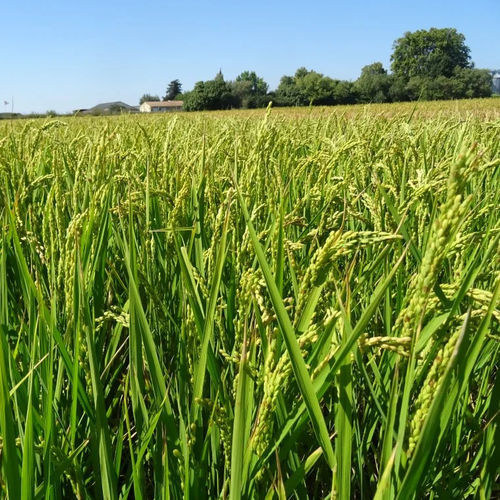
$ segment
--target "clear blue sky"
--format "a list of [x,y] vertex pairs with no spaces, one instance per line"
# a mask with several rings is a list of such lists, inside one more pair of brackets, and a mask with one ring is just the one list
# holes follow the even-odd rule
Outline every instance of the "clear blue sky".
[[254,70],[274,88],[283,74],[293,74],[298,67],[305,66],[335,78],[355,80],[362,66],[377,61],[389,67],[393,41],[405,32],[434,27],[454,27],[464,35],[477,68],[500,68],[500,0],[412,1],[294,1],[188,1],[180,2],[150,0],[133,2],[129,0],[40,0],[6,0],[1,3],[0,30],[0,110],[5,111],[4,100],[15,102],[14,110],[20,112],[55,110],[61,112],[92,106],[100,102],[119,100],[135,105],[144,92],[163,95],[169,81],[179,77],[185,90],[191,89],[196,81],[210,79],[221,68],[226,79],[233,79],[244,69]]

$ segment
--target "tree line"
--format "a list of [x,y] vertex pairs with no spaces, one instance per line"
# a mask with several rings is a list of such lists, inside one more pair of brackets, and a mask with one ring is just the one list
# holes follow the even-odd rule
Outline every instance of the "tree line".
[[[173,80],[168,87],[163,100],[182,99],[184,109],[191,111],[266,107],[271,100],[274,106],[297,106],[395,102],[421,100],[456,99],[464,98],[487,97],[492,94],[492,76],[489,70],[475,68],[471,60],[469,47],[465,43],[465,36],[453,28],[431,29],[406,33],[394,42],[391,58],[391,73],[378,61],[362,68],[360,77],[354,81],[335,79],[318,72],[301,67],[291,76],[284,75],[275,91],[270,91],[267,83],[253,71],[244,71],[233,81],[225,80],[221,71],[211,80],[197,82],[192,90],[183,93],[180,80]],[[160,100],[159,96],[144,94],[140,102]]]

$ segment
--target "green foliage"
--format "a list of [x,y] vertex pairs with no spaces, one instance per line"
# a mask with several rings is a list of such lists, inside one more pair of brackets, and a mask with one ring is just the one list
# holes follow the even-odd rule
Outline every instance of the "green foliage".
[[414,77],[435,78],[440,76],[452,77],[456,68],[470,68],[470,50],[465,44],[465,36],[453,28],[446,28],[440,29],[432,28],[428,30],[420,30],[413,32],[408,32],[402,37],[395,41],[393,47],[393,54],[391,55],[392,69],[395,75],[408,80]]
[[483,70],[472,68],[457,68],[453,76],[449,78],[442,75],[435,78],[425,77],[411,77],[406,86],[406,91],[410,100],[438,100],[487,97],[491,96],[491,76],[488,70]]
[[287,76],[282,77],[279,85],[276,91],[276,104],[283,106],[326,105],[354,103],[356,100],[353,85],[349,82],[334,80],[315,71],[303,67],[298,69],[293,77]]
[[268,84],[260,77],[258,77],[254,71],[245,71],[236,77],[236,82],[250,82],[250,92],[254,95],[263,95],[267,94],[268,90]]
[[[360,77],[353,83],[334,79],[304,67],[299,67],[293,76],[282,76],[275,92],[268,92],[268,84],[253,71],[243,71],[233,82],[225,82],[220,71],[214,80],[196,83],[193,90],[184,94],[184,109],[191,111],[237,108],[255,108],[267,106],[271,100],[275,106],[301,106],[396,102],[411,100],[438,100],[487,97],[491,95],[491,75],[488,71],[474,69],[470,60],[469,49],[465,44],[465,37],[452,28],[432,29],[406,33],[394,42],[391,60],[392,75],[378,61],[362,68]],[[177,80],[173,80],[164,99],[173,99],[180,91],[180,87],[175,87]]]
[[295,77],[295,82],[300,93],[308,100],[308,104],[333,104],[332,94],[335,83],[332,79],[314,71],[307,71],[303,67],[304,73],[300,76],[301,69],[297,70]]
[[391,102],[402,102],[410,100],[408,89],[407,82],[404,78],[391,74],[390,77],[390,86],[388,90],[388,100]]
[[[450,28],[438,29],[432,27],[429,31],[419,30],[413,33],[409,32],[394,42],[394,51],[391,57],[393,74],[392,81],[387,93],[389,99],[394,101],[423,99],[428,100],[471,98],[487,97],[491,95],[491,74],[486,70],[475,69],[470,61],[470,50],[465,44],[465,37],[454,29]],[[367,85],[366,95],[376,96],[376,86],[371,92]]]
[[362,68],[361,75],[355,83],[355,88],[357,92],[359,102],[386,102],[390,100],[391,77],[387,73],[381,62],[377,62]]
[[357,97],[355,87],[353,83],[349,81],[341,80],[334,80],[334,85],[332,90],[332,94],[335,104],[353,104],[357,102]]
[[225,81],[220,71],[213,80],[203,81],[197,82],[193,90],[184,94],[183,103],[184,108],[188,111],[210,110],[229,109],[232,107],[237,107],[237,102],[231,91],[231,87],[229,83]]
[[469,98],[475,98],[490,97],[492,94],[491,75],[489,71],[484,69],[468,68],[456,68],[454,76],[461,88],[461,92],[458,94],[458,98],[463,96]]
[[244,71],[230,84],[232,93],[239,105],[239,107],[248,108],[266,107],[270,99],[267,97],[268,90],[268,84],[260,77],[258,77],[254,71]]
[[290,76],[283,76],[280,81],[280,83],[275,93],[276,97],[276,104],[283,106],[301,106],[306,105],[308,101],[307,96],[303,95],[297,85],[295,78]]

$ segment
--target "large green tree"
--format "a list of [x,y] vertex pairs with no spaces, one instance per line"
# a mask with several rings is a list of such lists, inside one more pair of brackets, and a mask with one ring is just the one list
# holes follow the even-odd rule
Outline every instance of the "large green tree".
[[440,76],[449,77],[453,76],[455,69],[471,67],[470,58],[470,49],[465,43],[465,36],[453,28],[432,28],[428,30],[420,30],[413,32],[408,32],[394,42],[393,53],[391,57],[393,74],[408,80],[413,77],[423,77],[436,78]]

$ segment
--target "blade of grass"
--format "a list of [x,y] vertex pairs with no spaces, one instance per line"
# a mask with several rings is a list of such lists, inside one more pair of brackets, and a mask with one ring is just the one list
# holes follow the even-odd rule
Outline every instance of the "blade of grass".
[[247,386],[248,382],[247,365],[247,347],[246,349],[247,340],[245,331],[243,340],[241,356],[239,366],[235,405],[231,452],[230,500],[239,500],[242,496],[243,486],[243,469],[245,450],[247,441],[245,433],[246,427],[246,421],[250,416],[247,411]]
[[15,440],[16,435],[15,430],[9,394],[9,380],[7,368],[8,365],[6,356],[9,351],[7,340],[7,332],[4,326],[0,324],[0,340],[1,344],[0,355],[0,427],[2,438],[2,463],[3,475],[6,485],[8,497],[13,500],[20,499],[20,490],[19,486],[21,482],[20,465]]

